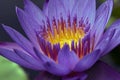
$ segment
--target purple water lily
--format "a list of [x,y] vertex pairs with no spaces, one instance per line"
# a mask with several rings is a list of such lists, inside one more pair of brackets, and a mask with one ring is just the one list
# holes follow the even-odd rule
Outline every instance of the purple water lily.
[[[57,76],[62,76],[62,80],[115,80],[119,80],[120,76],[120,74],[112,69],[108,67],[109,66],[102,62],[96,62],[100,59],[99,58],[105,55],[120,43],[120,20],[118,20],[112,24],[108,30],[104,32],[105,28],[106,25],[110,17],[113,5],[113,1],[111,0],[106,0],[96,11],[96,0],[46,0],[45,5],[44,3],[43,11],[40,9],[29,0],[24,0],[24,4],[25,4],[24,10],[21,9],[17,7],[16,10],[17,15],[22,27],[26,34],[28,38],[28,39],[23,36],[18,32],[10,27],[5,25],[3,25],[3,27],[6,31],[16,43],[0,43],[0,55],[1,55],[12,61],[17,63],[25,67],[36,70],[44,71]],[[38,80],[39,80],[43,79],[39,75]],[[101,74],[106,73],[103,75]]]

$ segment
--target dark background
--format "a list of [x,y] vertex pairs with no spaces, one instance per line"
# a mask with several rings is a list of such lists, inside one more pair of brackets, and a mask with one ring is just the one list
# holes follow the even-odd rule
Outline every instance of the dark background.
[[[23,8],[23,0],[0,0],[0,23],[1,24],[5,24],[10,26],[12,27],[24,35],[24,33],[21,27],[20,26],[20,25],[17,18],[15,10],[15,6],[17,6],[21,8]],[[100,60],[103,60],[105,62],[106,62],[113,67],[119,71],[120,71],[120,46],[118,46],[118,47],[113,50],[114,51],[111,51],[109,55],[107,55]],[[115,20],[119,18],[120,18],[120,1],[114,0],[117,1],[114,5],[112,16]],[[4,30],[1,25],[0,26],[0,41],[12,41],[12,40]],[[38,72],[24,68],[24,69],[28,74],[30,77],[31,80]],[[31,0],[42,9],[43,4],[44,0]],[[97,2],[98,6],[100,4],[100,0],[98,0]]]

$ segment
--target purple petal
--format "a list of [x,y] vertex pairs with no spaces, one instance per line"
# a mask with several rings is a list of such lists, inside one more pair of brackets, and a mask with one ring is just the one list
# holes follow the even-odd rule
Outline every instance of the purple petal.
[[33,65],[37,67],[41,70],[45,70],[43,66],[41,61],[37,59],[32,56],[21,51],[16,49],[14,49],[14,50],[17,55],[21,57],[21,59],[22,59]]
[[95,63],[100,57],[100,50],[96,50],[94,51],[91,53],[90,53],[82,58],[77,64],[75,68],[74,67],[74,71],[79,72],[80,72],[84,71],[88,69],[95,64]]
[[19,50],[24,51],[22,48],[15,43],[9,42],[0,42],[0,48],[7,49],[13,51],[14,49],[18,49]]
[[49,61],[53,61],[53,60],[49,58],[45,55],[46,54],[39,51],[35,48],[34,47],[34,51],[37,56],[38,56],[39,60],[40,60],[44,63],[43,64]]
[[45,15],[48,15],[48,4],[49,0],[45,0],[43,7],[43,11]]
[[[29,63],[23,59],[14,52],[13,51],[1,48],[0,49],[0,55],[3,56],[8,59],[20,65],[31,69],[40,70],[39,67],[33,65]],[[21,52],[21,54],[22,54],[22,53]]]
[[96,11],[96,0],[88,0],[87,4],[84,9],[83,13],[83,17],[82,15],[83,19],[87,19],[85,20],[88,21],[92,26],[94,24]]
[[76,0],[76,3],[74,7],[72,13],[72,17],[74,17],[72,18],[77,17],[78,21],[78,23],[81,19],[82,18],[84,19],[82,20],[89,22],[92,26],[93,24],[95,19],[95,15],[96,7],[95,0]]
[[15,30],[7,26],[3,25],[3,26],[6,31],[16,43],[26,51],[32,55],[34,55],[33,48],[33,47],[30,41],[28,40],[18,32]]
[[105,0],[107,1],[103,3],[97,10],[96,14],[96,18],[94,26],[92,30],[92,33],[95,33],[95,40],[96,38],[95,45],[96,45],[101,37],[104,31],[106,25],[110,17],[112,11],[113,5],[113,0]]
[[42,25],[44,20],[45,22],[46,20],[46,18],[42,11],[38,8],[40,7],[38,7],[33,3],[29,0],[24,0],[24,4],[25,4],[24,8],[25,12],[26,12],[35,20],[36,20],[38,24]]
[[[119,43],[120,45],[120,20],[116,20],[118,21],[114,22],[104,34],[103,38],[102,36],[100,43],[96,46],[99,47],[97,46],[101,47],[100,44],[104,45],[105,43],[106,45],[103,50],[105,51],[102,52],[102,56],[106,54],[111,50],[117,46]],[[104,42],[106,39],[107,42],[106,43]]]
[[[24,29],[25,32],[28,37],[36,47],[36,48],[39,48],[38,41],[36,36],[36,29],[38,30],[41,30],[41,28],[40,25],[36,23],[36,21],[35,21],[28,16],[23,10],[21,10],[20,8],[16,8],[16,13],[17,13],[18,18],[22,26],[22,27]],[[38,29],[39,27],[40,29]],[[35,29],[35,28],[37,28]]]
[[58,56],[58,63],[72,70],[75,66],[79,60],[78,56],[74,53],[76,52],[70,51],[70,50],[68,45],[66,43],[63,48],[59,51]]
[[100,61],[98,62],[92,67],[93,68],[88,71],[88,76],[87,80],[120,80],[120,73],[117,72],[117,71],[106,64]]
[[61,64],[57,64],[54,62],[48,62],[44,63],[44,68],[45,66],[46,70],[52,74],[60,76],[66,75],[70,73],[70,70],[69,69],[65,67],[60,65]]
[[101,53],[100,57],[103,53],[105,49],[106,51],[106,47],[108,50],[107,46],[110,40],[110,37],[108,37],[102,40],[101,41],[95,48],[95,49],[99,49],[101,51],[100,55]]
[[51,74],[58,75],[65,75],[69,73],[71,71],[69,69],[65,67],[60,65],[61,64],[56,64],[56,62],[55,62],[51,59],[50,59],[46,56],[40,52],[36,49],[34,47],[34,50],[36,54],[43,63],[43,64],[46,69],[46,71],[50,72]]
[[60,0],[64,5],[65,9],[69,15],[70,13],[71,15],[71,13],[74,8],[73,6],[75,5],[76,0]]
[[66,20],[67,15],[66,14],[63,3],[59,0],[49,0],[48,5],[48,14],[49,12],[48,16],[50,20],[53,20],[55,17],[56,20],[61,19],[61,17],[65,19]]

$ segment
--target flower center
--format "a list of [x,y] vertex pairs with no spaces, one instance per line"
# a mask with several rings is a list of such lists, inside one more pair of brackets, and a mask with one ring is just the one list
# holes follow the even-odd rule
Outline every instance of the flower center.
[[89,26],[91,25],[86,25],[82,23],[82,20],[81,23],[77,24],[76,20],[73,20],[73,22],[70,22],[68,19],[68,22],[66,22],[61,19],[61,21],[53,20],[52,24],[51,25],[48,21],[47,25],[44,26],[47,26],[42,29],[44,31],[39,32],[39,35],[37,35],[39,44],[41,49],[45,54],[46,55],[50,58],[51,58],[56,61],[58,60],[57,57],[59,52],[64,45],[67,44],[69,45],[70,50],[74,51],[79,58],[81,59],[86,55],[92,51],[94,47],[94,38],[90,38],[90,35],[87,34],[89,29]]
[[60,48],[62,48],[63,47],[65,43],[69,45],[71,48],[71,44],[73,40],[75,44],[76,42],[78,45],[79,40],[83,38],[85,34],[84,30],[80,27],[72,26],[74,27],[68,27],[70,26],[67,27],[62,23],[63,24],[59,23],[58,26],[54,25],[53,24],[52,30],[53,30],[52,32],[49,28],[45,34],[44,38],[48,41],[53,45],[58,44],[60,44]]

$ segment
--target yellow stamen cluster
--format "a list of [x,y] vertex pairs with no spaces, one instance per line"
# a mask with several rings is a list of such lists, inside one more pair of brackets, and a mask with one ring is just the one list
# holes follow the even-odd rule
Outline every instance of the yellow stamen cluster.
[[62,48],[63,47],[65,43],[69,45],[71,48],[71,44],[73,40],[75,42],[73,43],[78,43],[78,41],[84,37],[85,33],[83,29],[79,27],[74,26],[72,27],[67,27],[63,24],[58,24],[58,28],[56,25],[53,25],[52,29],[53,27],[53,32],[48,29],[45,36],[43,37],[53,45],[56,44],[60,43],[58,44],[60,44],[60,48]]

